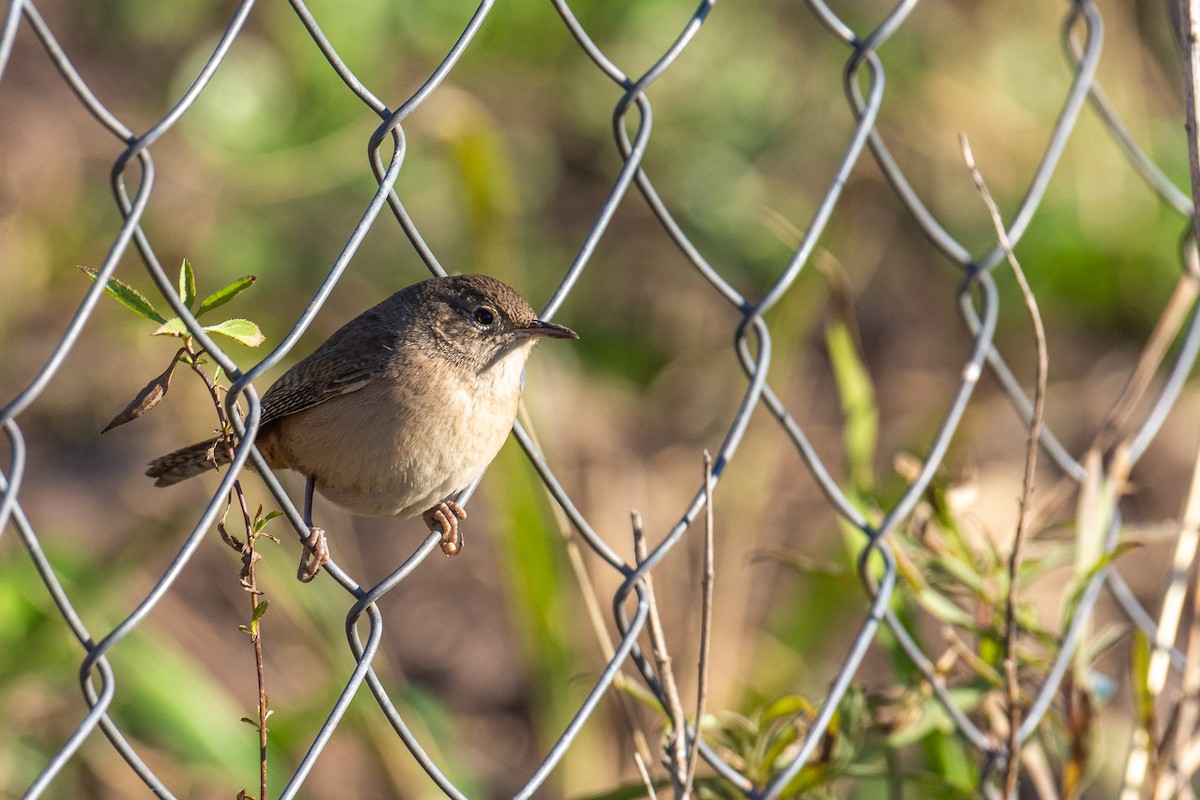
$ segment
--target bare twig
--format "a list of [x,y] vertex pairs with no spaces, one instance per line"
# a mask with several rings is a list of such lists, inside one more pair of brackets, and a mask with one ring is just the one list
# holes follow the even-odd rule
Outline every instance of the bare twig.
[[1156,698],[1164,689],[1170,662],[1169,649],[1174,645],[1175,635],[1182,616],[1188,584],[1188,577],[1195,565],[1200,537],[1200,456],[1198,456],[1194,469],[1192,482],[1183,517],[1183,523],[1175,544],[1173,556],[1171,577],[1163,597],[1154,646],[1147,677],[1148,691]]
[[[1034,739],[1026,743],[1021,752],[1020,757],[1030,784],[1038,800],[1060,800],[1061,795],[1056,784],[1056,777],[1044,749],[1038,741]],[[998,702],[992,702],[990,699],[981,706],[985,716],[999,735],[1005,736],[1009,735],[1007,712]],[[986,797],[999,797],[992,785],[988,784],[985,788]]]
[[639,774],[647,791],[647,796],[648,800],[657,800],[657,795],[651,778],[648,771],[646,763],[639,752],[635,750],[633,756],[636,767]]
[[1027,535],[1031,517],[1038,448],[1043,423],[1048,367],[1048,355],[1044,328],[1036,300],[1011,246],[1001,215],[974,160],[966,134],[960,134],[960,143],[964,159],[990,215],[998,242],[1005,254],[1023,296],[1033,327],[1037,351],[1037,365],[1033,412],[1028,436],[1018,522],[1008,565],[1008,582],[1005,604],[1004,642],[1008,708],[1008,759],[1005,766],[1005,797],[1015,797],[1020,765],[1019,761],[1021,708],[1017,645],[1018,637],[1016,609],[1019,571],[1023,543]]
[[[1200,209],[1200,131],[1197,126],[1197,121],[1200,116],[1200,0],[1186,0],[1186,13],[1179,15],[1183,24],[1183,39],[1181,43],[1184,54],[1185,80],[1185,103],[1186,125],[1193,206],[1193,233],[1200,242],[1200,215],[1195,212]],[[1181,6],[1184,0],[1179,0]]]
[[712,611],[714,572],[713,489],[712,472],[713,460],[711,454],[705,449],[704,456],[705,525],[703,572],[701,584],[702,592],[700,647],[698,666],[697,706],[694,721],[695,732],[689,753],[683,797],[690,797],[692,790],[699,756],[701,729],[707,705],[709,660],[712,626]]
[[[1200,537],[1200,454],[1197,455],[1193,477],[1183,516],[1183,525],[1176,543],[1171,582],[1164,597],[1159,630],[1148,672],[1148,689],[1156,695],[1163,687],[1169,662],[1168,650],[1173,642],[1165,639],[1162,624],[1170,607],[1170,618],[1178,624],[1188,584],[1192,584],[1192,624],[1186,629],[1186,666],[1183,677],[1183,697],[1177,708],[1178,718],[1172,736],[1173,742],[1164,742],[1164,748],[1171,748],[1170,762],[1160,776],[1152,795],[1156,800],[1174,796],[1178,788],[1189,785],[1195,765],[1187,769],[1185,754],[1188,743],[1192,739],[1200,709],[1200,593],[1197,589],[1196,555]],[[1173,624],[1170,629],[1172,638],[1175,629]]]
[[[1200,241],[1200,118],[1200,0],[1179,0],[1177,17],[1182,24],[1182,47],[1185,72],[1185,113],[1193,210],[1192,221],[1194,241]],[[1194,615],[1187,643],[1187,668],[1184,675],[1184,699],[1175,733],[1175,742],[1170,766],[1156,788],[1154,796],[1171,796],[1176,786],[1188,784],[1196,764],[1187,757],[1188,743],[1196,723],[1197,713],[1197,694],[1200,690],[1200,643]],[[1200,528],[1199,494],[1200,464],[1198,459],[1184,517],[1184,525],[1177,542],[1174,568],[1177,574],[1186,559],[1188,569],[1194,569],[1197,533]],[[1148,678],[1152,686],[1158,686],[1160,675],[1165,675],[1163,654],[1156,650]],[[1163,606],[1170,599],[1181,604],[1183,597],[1169,591]],[[1160,629],[1156,649],[1167,635]],[[1195,264],[1189,262],[1189,276],[1194,278]],[[1189,288],[1194,299],[1196,286],[1193,279]],[[1199,602],[1193,589],[1193,605]]]
[[[643,577],[649,612],[647,628],[651,644],[652,653],[667,702],[667,710],[673,730],[667,749],[668,770],[677,799],[682,797],[686,783],[687,758],[686,747],[686,720],[675,679],[655,596],[651,574],[647,572]],[[647,548],[642,519],[638,512],[632,511],[631,516],[636,561],[640,564],[647,558]]]

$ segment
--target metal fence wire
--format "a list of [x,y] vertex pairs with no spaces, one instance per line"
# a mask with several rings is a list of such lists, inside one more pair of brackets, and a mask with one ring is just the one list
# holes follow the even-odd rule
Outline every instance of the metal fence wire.
[[[1002,796],[1010,747],[1038,742],[1105,594],[1178,682],[1195,662],[1175,645],[1194,523],[1172,528],[1180,560],[1160,611],[1144,608],[1121,576],[1124,498],[1117,488],[1099,515],[1102,545],[1034,682],[1025,673],[1016,736],[1001,737],[985,715],[964,707],[911,617],[897,614],[897,597],[922,592],[922,582],[906,576],[894,542],[930,494],[982,379],[991,375],[1028,429],[1034,418],[1029,354],[1013,369],[995,342],[1005,285],[1013,280],[1002,245],[970,246],[954,235],[893,154],[878,122],[886,101],[887,44],[902,37],[918,3],[908,0],[882,10],[874,24],[852,23],[821,0],[806,0],[808,22],[844,49],[841,92],[854,122],[835,165],[820,164],[827,176],[823,193],[812,198],[795,247],[764,290],[748,296],[690,233],[644,161],[652,139],[653,85],[706,41],[701,31],[715,18],[713,2],[700,2],[664,41],[670,41],[644,73],[628,74],[564,0],[549,4],[579,51],[612,85],[612,134],[620,165],[606,197],[588,211],[594,218],[539,317],[549,320],[584,291],[581,279],[623,205],[646,204],[666,237],[734,313],[730,335],[746,379],[739,403],[726,424],[711,466],[715,505],[721,506],[721,479],[730,463],[756,457],[742,446],[753,413],[761,409],[772,417],[843,524],[858,532],[861,613],[856,634],[839,650],[818,708],[768,775],[757,775],[689,725],[687,746],[698,745],[702,772],[750,799],[794,795],[797,775],[815,761],[874,644],[886,635],[903,649],[977,764],[979,786],[989,796]],[[396,188],[413,144],[405,127],[410,115],[441,90],[485,25],[509,26],[505,4],[482,1],[418,89],[398,102],[375,81],[356,74],[303,1],[290,0],[291,12],[349,93],[379,120],[367,147],[378,187],[316,292],[280,343],[255,364],[237,364],[194,318],[160,259],[154,226],[147,217],[159,180],[155,149],[192,110],[260,10],[249,0],[237,5],[203,65],[159,120],[137,129],[109,109],[40,11],[39,2],[12,0],[0,30],[0,80],[10,79],[18,37],[37,41],[78,102],[114,140],[111,189],[123,222],[75,313],[62,321],[57,344],[22,388],[7,382],[1,419],[9,446],[0,483],[0,532],[23,545],[4,550],[21,571],[34,570],[82,650],[78,679],[83,692],[76,727],[23,790],[28,798],[52,796],[65,768],[102,737],[155,796],[172,798],[186,791],[160,778],[161,751],[148,758],[113,705],[123,678],[112,657],[164,600],[222,517],[231,489],[256,451],[243,445],[174,555],[116,624],[93,619],[44,547],[48,534],[22,502],[33,439],[27,439],[22,419],[37,400],[55,392],[55,379],[101,309],[104,285],[122,261],[137,261],[198,344],[232,381],[224,406],[248,432],[258,425],[257,380],[285,358],[322,310],[372,228],[396,223],[432,273],[446,272]],[[852,172],[872,164],[909,212],[909,220],[959,272],[955,291],[970,343],[952,393],[923,400],[941,412],[903,491],[879,508],[852,494],[819,453],[785,389],[767,378],[773,362],[771,311],[796,288],[841,204]],[[708,492],[701,481],[677,521],[640,562],[626,559],[597,533],[526,428],[518,422],[512,433],[585,550],[620,582],[610,601],[618,637],[606,664],[579,666],[596,677],[577,711],[514,796],[524,798],[549,791],[547,782],[624,672],[668,707],[664,676],[645,639],[651,605],[644,580],[683,544],[702,537]],[[1108,437],[1097,447],[1068,445],[1047,425],[1040,429],[1041,468],[1088,494],[1133,471],[1177,406],[1200,345],[1200,322],[1195,309],[1196,258],[1194,240],[1186,238],[1174,300],[1164,304],[1139,372],[1128,379],[1145,390],[1122,426],[1093,432]],[[1062,3],[1062,35],[1071,82],[1057,107],[1040,161],[1003,224],[1008,241],[1018,246],[1031,227],[1081,119],[1098,120],[1148,190],[1177,216],[1179,234],[1191,228],[1192,202],[1141,148],[1103,95],[1096,76],[1102,50],[1102,18],[1095,2]],[[402,565],[375,586],[363,586],[331,561],[326,573],[345,589],[352,671],[279,796],[297,797],[336,736],[354,697],[369,692],[383,718],[436,786],[450,798],[466,796],[408,722],[375,669],[385,624],[377,602],[409,577],[439,545],[433,532]],[[269,470],[258,471],[300,537],[308,533],[294,503]],[[1192,773],[1173,760],[1178,796],[1187,796]],[[1126,782],[1126,796],[1142,796],[1144,776]],[[20,656],[8,652],[6,673],[22,674]],[[805,66],[796,65],[797,81],[807,80]],[[718,13],[742,14],[736,5]]]

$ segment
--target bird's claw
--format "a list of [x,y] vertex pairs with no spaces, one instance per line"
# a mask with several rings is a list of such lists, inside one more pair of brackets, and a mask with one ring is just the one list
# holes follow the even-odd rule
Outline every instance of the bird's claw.
[[307,583],[314,579],[319,572],[323,564],[329,561],[330,556],[326,536],[324,530],[318,527],[309,527],[309,536],[302,541],[303,548],[297,573],[297,577],[300,582]]
[[445,501],[438,504],[423,513],[422,517],[431,532],[436,530],[440,527],[443,532],[440,545],[442,552],[448,556],[457,555],[462,549],[464,541],[458,525],[459,520],[466,520],[466,514],[462,507],[452,501]]

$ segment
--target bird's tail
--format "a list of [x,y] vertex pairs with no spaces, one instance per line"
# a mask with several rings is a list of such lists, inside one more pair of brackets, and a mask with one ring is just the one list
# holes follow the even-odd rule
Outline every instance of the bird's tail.
[[186,479],[229,463],[230,459],[221,439],[217,438],[185,447],[154,459],[150,462],[145,474],[156,479],[155,485],[160,487],[172,485]]

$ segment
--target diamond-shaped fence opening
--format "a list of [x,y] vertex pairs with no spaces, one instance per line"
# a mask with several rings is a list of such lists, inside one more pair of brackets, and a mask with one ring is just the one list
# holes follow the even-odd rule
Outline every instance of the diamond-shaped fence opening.
[[[1195,784],[1200,667],[1192,611],[1200,490],[1188,477],[1196,463],[1197,262],[1186,163],[1187,38],[1163,8],[1084,2],[1047,5],[603,3],[409,4],[13,3],[0,27],[0,419],[8,440],[0,486],[0,773],[6,794],[31,797],[434,796],[1016,796],[1186,797]],[[306,538],[302,481],[269,471],[251,444],[264,387],[354,313],[432,272],[495,274],[582,335],[579,343],[539,348],[512,438],[469,499],[465,553],[447,560],[419,522],[355,518],[315,501],[334,557],[312,584],[292,579],[294,533]],[[233,463],[211,476],[160,492],[141,474],[145,460],[222,430]]]

